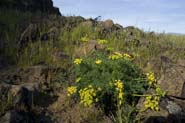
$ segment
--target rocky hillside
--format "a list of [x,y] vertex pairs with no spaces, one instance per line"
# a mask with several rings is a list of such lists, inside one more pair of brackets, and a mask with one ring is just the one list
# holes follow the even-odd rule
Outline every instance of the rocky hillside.
[[[167,122],[171,123],[176,122],[185,123],[185,117],[185,49],[184,36],[178,36],[162,34],[157,34],[154,32],[145,32],[133,26],[125,27],[115,23],[110,19],[101,21],[101,17],[86,19],[80,16],[62,16],[58,8],[54,7],[52,0],[1,0],[0,3],[0,122],[3,123],[119,123],[127,121],[129,123],[141,122],[148,123],[162,123]],[[76,90],[86,85],[91,78],[98,81],[95,86],[100,85],[102,91],[97,91],[97,95],[101,96],[92,107],[85,107],[78,101],[84,98],[75,95],[71,98],[68,96]],[[114,94],[120,92],[113,89],[110,83],[104,83],[104,81],[113,76],[121,76],[124,72],[124,78],[126,89],[123,94],[128,97],[122,111],[121,121],[118,120],[117,111],[117,99]],[[159,107],[148,108],[143,111],[139,110],[146,107],[146,95],[150,95],[152,100],[157,95],[158,102],[154,103]],[[145,84],[148,70],[152,73],[153,85],[149,85]],[[79,84],[78,88],[69,89],[69,86]],[[131,91],[139,93],[136,97],[130,94]],[[87,86],[85,90],[91,89],[91,92],[95,92],[91,86]],[[82,69],[74,69],[82,62]],[[80,85],[79,81],[83,80],[86,77],[86,81]],[[120,62],[115,61],[119,58],[125,58]],[[104,67],[100,67],[104,62],[106,63]],[[105,59],[107,55],[109,55],[109,59]],[[138,81],[132,85],[129,83]],[[93,59],[97,60],[94,65]],[[102,77],[98,76],[100,72]],[[92,62],[92,67],[89,63]]]

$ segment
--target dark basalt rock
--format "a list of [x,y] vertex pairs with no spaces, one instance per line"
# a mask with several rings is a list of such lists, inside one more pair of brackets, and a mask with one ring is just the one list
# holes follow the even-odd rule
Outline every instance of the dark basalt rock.
[[22,11],[26,11],[35,12],[39,11],[50,14],[54,14],[61,15],[58,8],[54,7],[53,4],[52,0],[1,0],[0,3],[0,8],[9,9],[13,9]]
[[6,113],[4,116],[0,117],[0,122],[3,123],[53,123],[53,121],[52,121],[50,116],[47,116],[47,113],[49,112],[44,113],[46,112],[36,113],[25,112],[21,111],[12,110],[7,112]]

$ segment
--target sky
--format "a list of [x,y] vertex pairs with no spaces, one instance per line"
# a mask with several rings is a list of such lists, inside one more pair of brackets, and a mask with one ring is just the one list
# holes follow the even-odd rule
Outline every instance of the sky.
[[129,26],[135,26],[146,31],[164,32],[169,33],[180,33],[185,34],[185,0],[53,0],[55,6],[59,8],[62,15],[69,16],[76,15],[74,16],[79,16],[79,15],[86,18],[95,18],[99,16],[101,16],[101,20],[111,19],[116,23],[120,24],[124,27]]

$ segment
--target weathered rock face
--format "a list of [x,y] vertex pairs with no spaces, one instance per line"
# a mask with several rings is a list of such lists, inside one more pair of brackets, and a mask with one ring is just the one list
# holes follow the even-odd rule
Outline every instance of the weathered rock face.
[[[45,116],[45,112],[41,112],[43,111],[51,104],[56,101],[57,97],[56,96],[52,96],[47,93],[42,92],[47,91],[47,87],[49,84],[50,80],[49,73],[48,75],[49,70],[47,66],[37,65],[39,66],[33,66],[23,70],[22,69],[16,70],[13,73],[11,69],[7,74],[2,74],[0,77],[0,111],[2,107],[3,108],[1,113],[0,116],[0,122],[5,123],[25,123],[29,122],[50,123],[52,122],[49,116]],[[34,111],[33,110],[36,105],[37,109],[40,111],[39,113]],[[11,74],[13,75],[8,75]]]
[[103,21],[95,21],[97,26],[97,31],[100,35],[104,36],[108,35],[113,32],[120,33],[118,32],[123,31],[124,28],[120,25],[118,24],[114,24],[114,22],[110,19]]
[[166,63],[166,61],[164,65],[163,64],[164,73],[159,81],[159,86],[160,84],[161,88],[167,92],[167,95],[178,97],[180,97],[185,98],[185,64],[184,66],[185,59],[183,62],[182,60],[178,62],[176,63],[178,64],[174,64],[172,63],[168,60],[170,62]]
[[98,24],[99,29],[101,33],[111,32],[114,26],[114,24],[112,20],[109,19],[105,21],[100,21]]
[[17,1],[13,0],[1,0],[0,3],[0,8],[9,8],[22,11],[28,11],[33,12],[40,11],[45,13],[54,14],[60,15],[59,9],[55,7],[53,7],[53,3],[52,0],[15,0]]

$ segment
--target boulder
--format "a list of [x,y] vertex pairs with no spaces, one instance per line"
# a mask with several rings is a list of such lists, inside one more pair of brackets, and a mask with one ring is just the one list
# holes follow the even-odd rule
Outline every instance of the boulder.
[[0,94],[3,95],[9,95],[9,98],[11,98],[12,107],[14,107],[19,110],[30,110],[33,105],[34,100],[34,96],[39,89],[39,84],[37,83],[27,83],[19,85],[14,85],[8,84],[1,82],[0,85]]
[[176,97],[180,97],[185,98],[185,66],[184,64],[185,60],[182,60],[178,61],[175,65],[170,59],[166,59],[162,58],[165,60],[162,61],[162,65],[164,72],[163,70],[163,74],[158,82],[162,89],[168,93],[166,94],[172,96]]
[[[57,97],[49,95],[49,94],[42,92],[43,90],[41,88],[42,85],[38,83],[27,83],[16,85],[9,84],[2,82],[0,84],[0,100],[2,95],[6,96],[8,95],[9,100],[6,101],[11,101],[11,107],[12,108],[18,111],[31,111],[31,109],[35,106],[43,107],[47,107],[55,101],[56,101]],[[9,103],[10,103],[10,102],[6,102]],[[6,108],[5,111],[7,110]],[[1,105],[1,101],[0,103]]]
[[105,29],[109,29],[113,28],[114,24],[112,20],[109,19],[103,22],[103,26]]

